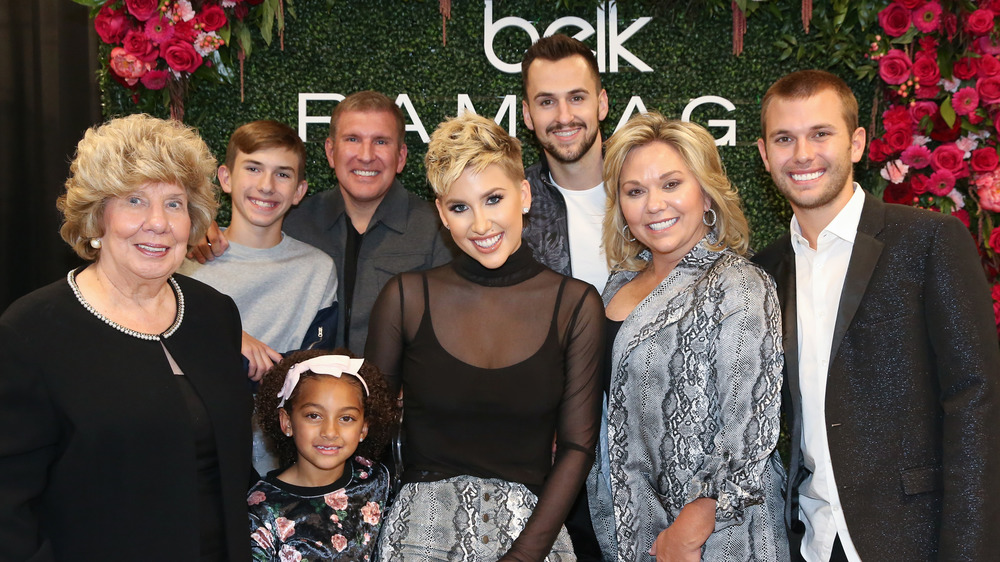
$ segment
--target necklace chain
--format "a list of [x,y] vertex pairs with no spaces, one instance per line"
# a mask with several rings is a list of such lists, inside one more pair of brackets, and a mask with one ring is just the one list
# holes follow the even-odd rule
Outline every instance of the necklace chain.
[[76,298],[85,309],[108,325],[123,333],[143,340],[156,341],[170,337],[180,326],[184,317],[185,303],[183,294],[179,285],[172,276],[168,278],[176,297],[177,311],[174,323],[162,334],[153,334],[136,331],[121,325],[100,313],[84,298],[75,280],[76,270],[70,270],[67,275],[67,281]]

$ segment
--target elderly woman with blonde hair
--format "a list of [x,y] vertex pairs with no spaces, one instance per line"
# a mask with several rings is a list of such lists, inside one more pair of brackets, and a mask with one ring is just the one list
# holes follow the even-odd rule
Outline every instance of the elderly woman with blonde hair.
[[726,176],[712,136],[699,125],[673,121],[654,113],[636,116],[610,138],[605,146],[604,177],[609,200],[603,234],[604,246],[612,272],[604,293],[608,326],[608,410],[597,463],[587,483],[595,529],[606,560],[636,561],[713,560],[788,560],[780,495],[784,474],[774,447],[778,438],[782,361],[780,311],[772,279],[747,259],[748,227],[737,193]]
[[69,272],[66,278],[19,299],[0,318],[0,404],[0,426],[5,427],[0,445],[0,560],[248,560],[245,493],[250,480],[250,394],[241,367],[239,314],[231,299],[200,283],[175,274],[191,240],[201,237],[218,208],[213,184],[215,160],[195,130],[178,123],[135,114],[90,129],[78,145],[64,193],[57,205],[65,216],[61,236],[90,264]]
[[[592,286],[553,272],[538,263],[522,240],[523,215],[530,209],[530,190],[524,175],[519,142],[493,121],[470,113],[441,124],[432,136],[426,159],[428,178],[434,190],[440,218],[463,253],[451,264],[423,272],[405,273],[389,281],[375,303],[365,356],[383,371],[393,391],[403,388],[404,414],[403,486],[384,522],[379,545],[381,560],[539,561],[576,560],[563,523],[590,467],[597,437],[600,394],[599,365],[603,350],[603,315],[599,296]],[[558,447],[553,463],[552,450],[554,438]]]

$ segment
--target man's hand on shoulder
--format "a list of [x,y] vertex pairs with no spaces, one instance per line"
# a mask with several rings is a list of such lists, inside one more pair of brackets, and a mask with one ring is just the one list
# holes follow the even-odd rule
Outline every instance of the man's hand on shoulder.
[[216,222],[212,221],[205,236],[197,245],[193,246],[186,256],[189,259],[195,260],[202,264],[213,260],[217,257],[222,255],[228,249],[229,245],[228,241]]

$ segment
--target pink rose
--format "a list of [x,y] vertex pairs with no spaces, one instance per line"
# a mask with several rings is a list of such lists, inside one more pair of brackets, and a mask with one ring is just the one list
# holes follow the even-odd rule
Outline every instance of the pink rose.
[[145,21],[159,13],[159,0],[125,0],[125,3],[129,12],[139,21]]
[[912,67],[912,71],[914,76],[919,83],[929,86],[936,85],[940,80],[941,76],[939,67],[935,58],[925,55],[917,57]]
[[225,13],[221,7],[217,5],[210,5],[202,10],[197,19],[203,26],[203,31],[209,32],[218,30],[227,24]]
[[303,559],[302,554],[290,545],[284,544],[278,553],[278,555],[280,562],[299,562]]
[[129,21],[123,10],[112,10],[106,3],[99,11],[94,21],[95,29],[98,34],[104,43],[113,44],[120,42],[123,39],[130,28]]
[[979,96],[981,103],[986,104],[992,104],[1000,102],[1000,77],[995,76],[986,78],[979,80],[976,85],[976,90]]
[[149,39],[145,34],[140,31],[134,30],[129,30],[123,41],[123,46],[126,51],[137,58],[146,62],[153,62],[159,57],[159,50]]
[[911,105],[909,110],[912,120],[918,124],[919,124],[925,116],[931,116],[938,112],[938,106],[935,102],[925,101],[918,101]]
[[928,177],[920,174],[911,174],[910,180],[909,182],[911,190],[917,195],[922,194],[928,191]]
[[931,151],[925,146],[911,145],[902,152],[901,158],[902,162],[915,169],[922,169],[930,165]]
[[999,62],[995,56],[986,54],[976,61],[976,74],[981,78],[991,77],[1000,75],[1000,60]]
[[331,544],[333,548],[338,552],[342,552],[347,546],[347,540],[342,534],[338,534],[331,537]]
[[273,534],[265,527],[258,527],[251,535],[251,537],[261,549],[268,551],[274,548]]
[[903,181],[908,171],[908,166],[899,160],[893,160],[886,165],[880,172],[881,176],[892,184],[899,184]]
[[977,181],[977,194],[981,208],[993,212],[1000,212],[1000,185],[996,181],[984,182]]
[[348,504],[348,498],[343,488],[336,491],[329,493],[324,496],[325,503],[334,510],[343,510],[347,508]]
[[997,55],[1000,54],[1000,43],[994,42],[991,37],[987,36],[985,37],[981,37],[972,44],[977,52],[983,54]]
[[138,81],[151,67],[150,63],[139,60],[134,56],[126,52],[124,48],[120,47],[115,47],[110,54],[109,65],[112,72],[123,79],[130,86],[134,86]]
[[249,506],[253,506],[258,504],[266,500],[266,495],[261,490],[256,490],[248,496],[247,501]]
[[971,57],[963,57],[954,63],[952,71],[954,77],[963,80],[971,79],[975,75],[977,70],[976,59]]
[[936,1],[932,1],[916,9],[912,13],[912,21],[919,31],[926,33],[931,33],[937,31],[940,24],[940,18],[942,11],[940,4]]
[[141,77],[140,81],[144,87],[150,90],[158,90],[163,89],[166,85],[169,75],[166,70],[150,70]]
[[971,226],[971,218],[967,210],[963,209],[955,209],[951,214],[958,219],[968,228]]
[[171,68],[179,72],[193,72],[202,64],[202,57],[195,50],[191,44],[177,39],[172,39],[161,47],[161,54]]
[[893,153],[900,152],[908,147],[912,144],[912,132],[910,128],[905,128],[899,127],[887,131],[883,138]]
[[284,542],[295,533],[295,528],[294,530],[295,522],[284,517],[278,517],[275,521],[279,539]]
[[973,151],[971,157],[970,164],[973,171],[980,173],[990,172],[997,168],[1000,163],[996,149],[992,147],[982,148]]
[[985,35],[994,29],[994,13],[988,9],[977,9],[968,16],[964,24],[965,31],[973,35]]
[[979,102],[979,97],[976,91],[973,87],[966,87],[957,91],[952,97],[952,106],[956,114],[966,116],[970,115],[978,108]]
[[956,178],[968,177],[969,172],[964,160],[964,152],[952,143],[948,143],[937,147],[932,153],[931,162],[931,167],[936,171],[947,170]]
[[953,174],[947,170],[942,169],[934,172],[930,177],[927,185],[928,191],[934,195],[941,196],[946,196],[951,192],[954,187],[955,182],[955,178]]
[[371,525],[378,525],[381,513],[379,504],[372,502],[367,502],[366,505],[361,508],[364,522]]
[[911,24],[911,14],[909,10],[897,3],[891,3],[878,13],[879,24],[889,36],[898,37],[904,34],[909,28]]
[[892,49],[879,59],[879,72],[880,76],[886,83],[896,85],[902,84],[910,78],[912,63],[909,57],[902,50],[896,49]]

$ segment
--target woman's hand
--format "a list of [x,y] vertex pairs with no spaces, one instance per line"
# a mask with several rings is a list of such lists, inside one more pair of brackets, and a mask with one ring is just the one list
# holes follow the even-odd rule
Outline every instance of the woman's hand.
[[701,548],[715,529],[715,515],[716,501],[711,498],[699,498],[684,507],[672,525],[660,532],[649,551],[649,555],[655,555],[657,562],[699,562],[701,558]]

